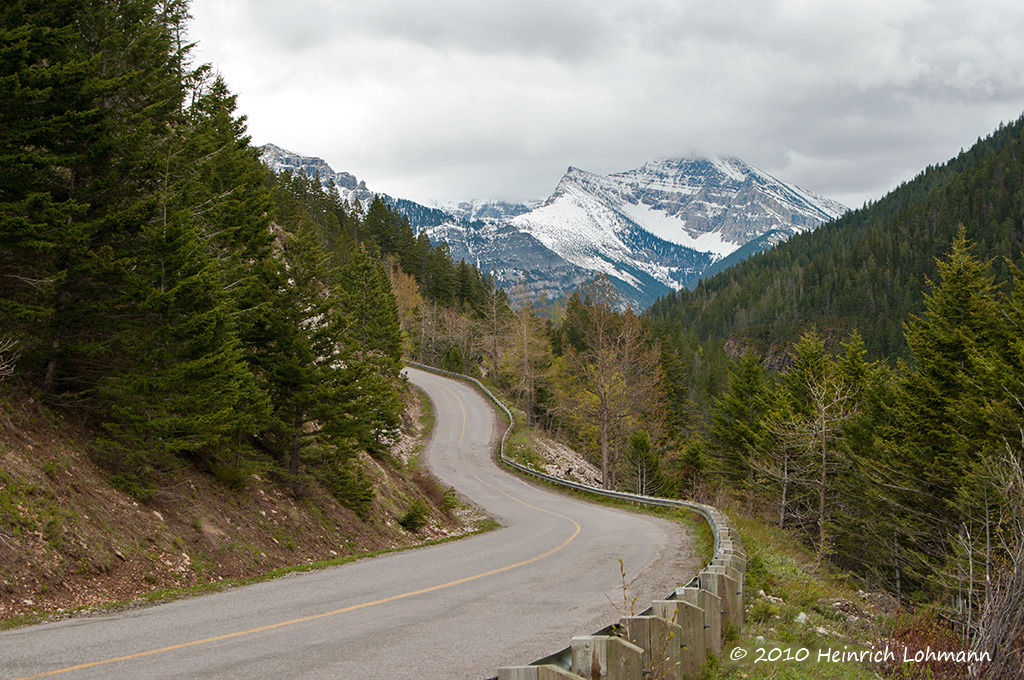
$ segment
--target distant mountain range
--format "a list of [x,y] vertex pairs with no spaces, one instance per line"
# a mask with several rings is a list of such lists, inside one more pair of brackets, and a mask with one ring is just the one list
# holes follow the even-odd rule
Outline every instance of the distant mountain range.
[[[533,293],[553,300],[599,274],[607,274],[629,304],[641,308],[673,290],[694,285],[701,278],[847,212],[842,205],[771,176],[734,157],[653,160],[634,170],[604,176],[570,167],[546,201],[530,204],[476,201],[427,206],[381,195],[407,215],[416,230],[425,230],[433,242],[447,241],[453,260],[463,259],[494,275],[499,284],[508,287],[524,277]],[[349,173],[335,173],[322,159],[302,156],[269,144],[263,148],[263,161],[272,169],[318,173],[325,185],[331,179],[349,202],[358,198],[363,205],[375,195]]]

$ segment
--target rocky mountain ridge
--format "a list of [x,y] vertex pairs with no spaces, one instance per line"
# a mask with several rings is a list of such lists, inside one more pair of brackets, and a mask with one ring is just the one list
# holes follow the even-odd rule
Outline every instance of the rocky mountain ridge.
[[[734,157],[653,160],[633,170],[603,176],[570,166],[546,201],[510,216],[483,219],[484,226],[454,222],[428,228],[432,240],[448,242],[453,258],[463,258],[492,273],[503,286],[524,278],[535,293],[548,298],[559,298],[577,284],[598,274],[608,275],[629,303],[640,308],[672,290],[694,285],[702,276],[844,214],[845,206],[784,182]],[[474,215],[485,215],[488,205],[473,204]],[[562,260],[555,268],[549,263]]]
[[[433,242],[446,242],[453,259],[466,261],[493,275],[500,286],[510,287],[522,279],[537,297],[558,300],[580,284],[600,274],[608,275],[628,304],[641,309],[671,291],[695,285],[701,277],[844,214],[845,206],[785,182],[732,156],[653,160],[633,170],[603,175],[570,166],[546,201],[529,203],[476,200],[427,206],[379,194],[408,216],[415,230],[425,230]],[[323,183],[333,180],[343,198],[365,204],[375,195],[348,173],[336,173],[322,159],[302,156],[269,144],[263,148],[263,160],[272,169],[318,173]]]

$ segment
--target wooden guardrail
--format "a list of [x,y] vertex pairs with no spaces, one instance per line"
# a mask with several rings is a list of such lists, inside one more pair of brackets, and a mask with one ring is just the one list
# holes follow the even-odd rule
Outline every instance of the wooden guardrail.
[[511,411],[475,378],[408,361],[416,367],[474,383],[507,414],[511,423],[501,439],[500,457],[503,463],[524,473],[552,483],[597,495],[663,507],[688,508],[702,515],[711,528],[714,539],[713,558],[688,584],[675,590],[664,599],[655,601],[639,616],[625,617],[592,635],[574,637],[569,647],[525,666],[499,668],[496,680],[678,680],[697,677],[710,654],[720,655],[728,628],[741,629],[744,622],[744,586],[747,557],[738,533],[724,513],[711,505],[611,491],[558,478],[509,460],[504,455],[505,438],[514,421]]

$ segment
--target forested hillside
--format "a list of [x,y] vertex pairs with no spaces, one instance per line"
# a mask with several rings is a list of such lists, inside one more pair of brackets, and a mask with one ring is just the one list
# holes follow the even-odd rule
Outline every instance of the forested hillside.
[[992,261],[993,272],[999,282],[1009,280],[1009,261],[1021,265],[1024,224],[1024,118],[999,129],[947,163],[930,167],[880,200],[804,234],[701,282],[694,290],[681,290],[658,301],[647,312],[652,323],[666,334],[690,333],[698,342],[734,340],[733,347],[779,356],[805,331],[814,328],[827,337],[840,338],[856,328],[862,335],[869,359],[907,357],[908,349],[901,326],[909,315],[922,312],[926,280],[937,279],[936,259],[945,253],[962,225],[979,258]]
[[[553,431],[600,465],[604,486],[713,500],[793,531],[816,551],[820,563],[842,566],[907,603],[932,605],[953,627],[967,649],[1024,648],[1024,467],[1024,294],[1020,288],[1024,226],[1024,117],[944,165],[933,167],[877,202],[659,301],[643,317],[625,309],[608,279],[591,282],[545,313],[522,280],[507,295],[482,273],[414,231],[406,217],[382,200],[352,207],[314,177],[269,173],[261,164],[227,84],[190,58],[185,0],[25,0],[0,7],[0,402],[4,455],[17,421],[71,430],[107,482],[141,506],[206,474],[224,493],[272,477],[279,498],[326,497],[371,526],[376,492],[368,463],[385,478],[403,467],[388,456],[401,425],[403,356],[480,377],[512,396],[530,423]],[[0,479],[1,550],[46,541],[89,568],[112,561],[79,555],[64,524],[74,513],[40,511],[41,489],[79,484],[54,458],[34,466],[28,446]],[[512,454],[530,458],[528,447],[513,442]]]
[[230,467],[250,453],[268,456],[296,480],[311,472],[329,484],[343,502],[358,506],[369,492],[349,463],[358,451],[380,452],[395,437],[400,407],[402,349],[397,306],[388,275],[408,272],[412,291],[437,305],[482,304],[487,285],[480,273],[413,235],[407,220],[377,200],[362,215],[304,176],[273,176],[259,162],[227,85],[207,67],[192,65],[185,36],[186,2],[17,2],[5,7],[0,150],[0,315],[5,389],[21,390],[87,421],[97,434],[96,454],[110,467],[115,483],[140,498],[152,493],[161,469],[175,459],[213,468]]
[[[1024,628],[1018,602],[1024,595],[1024,300],[1021,266],[1024,235],[1024,119],[1019,119],[943,166],[931,167],[878,202],[718,274],[691,291],[681,291],[654,304],[645,317],[661,345],[664,365],[678,367],[666,393],[687,395],[671,411],[690,461],[693,487],[723,502],[730,498],[749,513],[800,534],[824,562],[847,568],[910,605],[932,609],[948,622],[964,649],[1022,648]],[[999,653],[983,677],[1015,677],[1021,666],[1020,652]]]

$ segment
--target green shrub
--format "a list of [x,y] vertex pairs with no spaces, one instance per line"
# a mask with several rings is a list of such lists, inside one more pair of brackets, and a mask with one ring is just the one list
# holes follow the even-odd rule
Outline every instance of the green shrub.
[[150,501],[155,495],[156,489],[147,483],[140,476],[127,473],[116,473],[110,477],[110,483],[112,487],[130,496],[136,500],[142,502]]
[[375,493],[372,482],[367,479],[365,474],[357,459],[352,458],[344,463],[331,463],[321,474],[321,478],[334,498],[344,506],[352,510],[363,520],[368,519]]
[[410,532],[416,533],[426,524],[429,516],[429,512],[427,507],[422,501],[417,499],[411,505],[407,511],[398,519],[398,523],[405,529]]
[[250,476],[249,471],[241,466],[217,463],[213,463],[209,466],[212,474],[221,484],[230,489],[235,490],[240,490],[246,487]]

